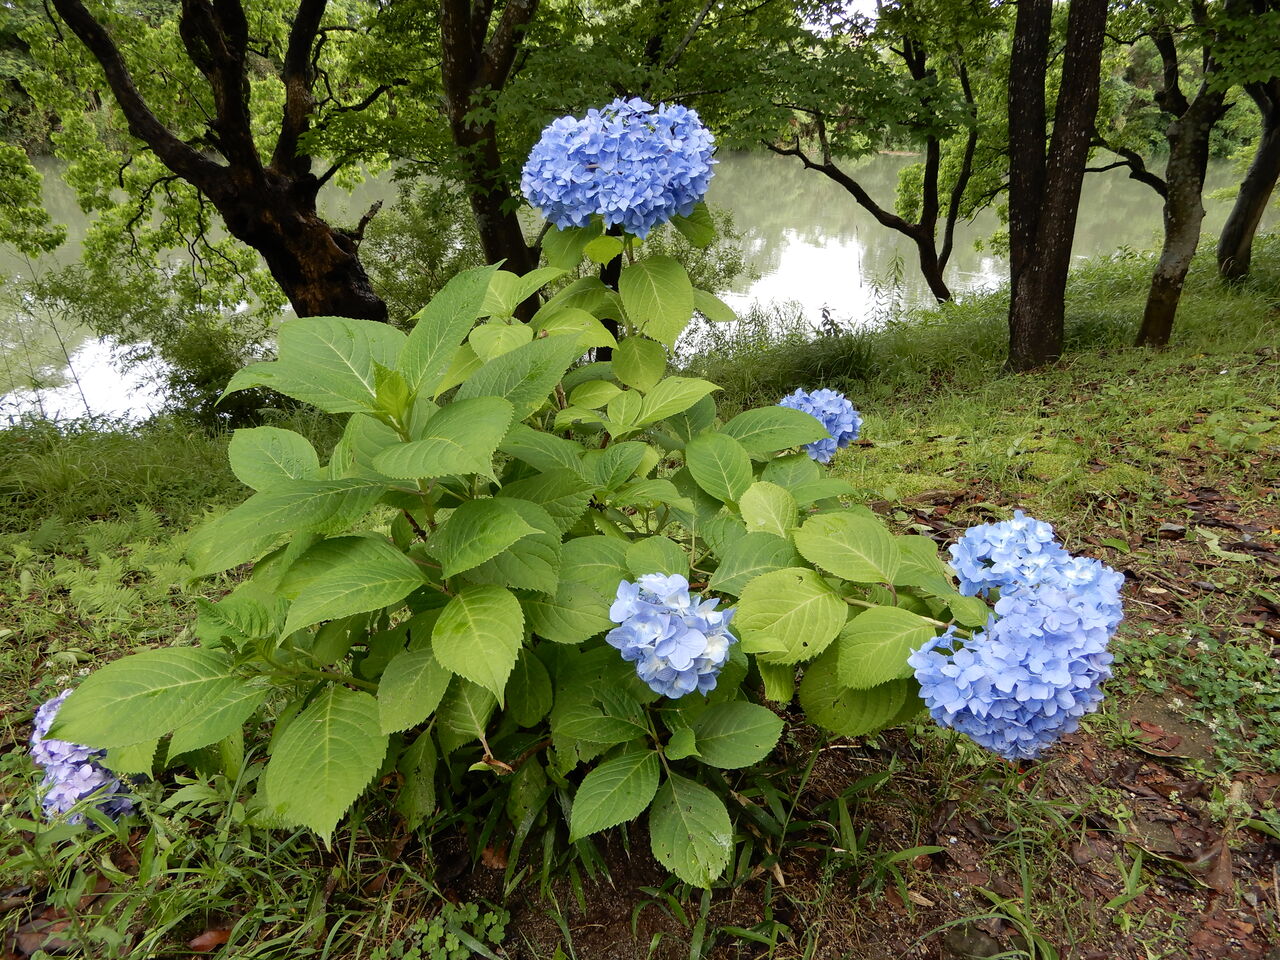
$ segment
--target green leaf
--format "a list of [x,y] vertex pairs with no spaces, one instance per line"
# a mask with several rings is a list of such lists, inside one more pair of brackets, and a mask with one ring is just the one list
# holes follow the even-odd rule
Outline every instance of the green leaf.
[[492,275],[480,313],[483,316],[493,316],[508,317],[513,314],[517,306],[549,282],[563,275],[565,270],[554,267],[538,268],[523,276],[501,269]]
[[[747,410],[737,415],[722,427],[720,432],[737,439],[750,454],[764,454],[802,445],[828,437],[829,433],[818,419],[805,412],[786,407],[773,406]],[[792,485],[781,478],[764,477],[786,487]],[[806,479],[817,479],[820,474],[816,470]],[[806,461],[813,463],[806,455]]]
[[985,600],[978,596],[968,597],[956,594],[943,596],[953,619],[961,625],[969,627],[985,627],[992,614],[992,609]]
[[600,380],[591,380],[577,386],[570,394],[568,398],[571,405],[584,407],[590,409],[598,409],[604,406],[621,393],[621,388],[612,382]]
[[650,735],[646,726],[630,718],[607,715],[589,703],[581,702],[558,708],[553,718],[553,732],[556,737],[562,737],[603,746],[611,746],[628,742]]
[[763,574],[799,564],[800,558],[790,541],[768,533],[756,532],[735,539],[723,553],[719,566],[710,581],[711,590],[738,595],[749,582]]
[[425,721],[438,707],[450,681],[451,673],[439,664],[429,647],[398,652],[386,667],[378,684],[377,699],[381,732],[389,734],[408,729]]
[[442,576],[448,578],[475,567],[505,550],[521,538],[537,532],[537,529],[524,520],[519,511],[508,499],[494,498],[466,501],[453,511],[434,533],[428,545],[428,552],[442,564]]
[[437,734],[441,748],[447,756],[462,745],[483,737],[486,725],[497,707],[498,701],[487,689],[456,676],[451,682],[445,696],[436,712]]
[[932,624],[918,615],[898,607],[881,606],[865,610],[848,621],[838,640],[838,678],[843,685],[852,689],[865,689],[892,680],[912,676],[913,670],[906,660],[912,652],[934,638],[937,632]]
[[805,453],[778,457],[768,462],[761,473],[761,480],[775,483],[793,492],[800,485],[820,480],[823,475],[820,467]]
[[574,308],[562,308],[538,322],[548,336],[573,336],[582,352],[594,347],[616,347],[617,341],[612,333],[597,319],[585,310]]
[[641,336],[630,336],[621,341],[612,356],[613,373],[621,383],[642,391],[648,391],[661,380],[666,370],[667,360],[666,352],[661,343]]
[[[105,767],[119,776],[142,775],[149,777],[153,775],[159,740],[153,740],[125,747],[112,748],[108,750],[102,762]],[[178,756],[171,750],[169,756]]]
[[521,539],[499,554],[467,572],[466,577],[469,581],[538,591],[553,596],[558,590],[561,558],[560,532],[548,512],[535,503],[514,498],[502,498],[517,509],[523,519],[538,532]]
[[534,333],[532,328],[522,323],[510,323],[503,321],[492,321],[474,328],[468,336],[468,341],[481,360],[489,361],[531,341]]
[[500,445],[500,450],[543,472],[563,468],[581,474],[581,459],[585,449],[581,444],[534,429],[522,423],[516,422]]
[[800,554],[812,563],[837,576],[856,583],[892,583],[900,561],[900,556],[892,537],[879,521],[868,512],[864,514],[850,510],[841,513],[823,514],[812,517],[793,535]]
[[699,487],[712,496],[724,502],[737,502],[754,480],[748,453],[736,440],[721,433],[704,433],[687,444],[685,452],[688,470]]
[[708,321],[716,323],[728,323],[735,322],[738,318],[733,309],[716,296],[708,291],[694,288],[693,294],[695,310],[704,316]]
[[266,790],[274,813],[284,822],[307,826],[327,841],[339,821],[380,769],[387,746],[387,737],[380,731],[377,701],[369,694],[330,684],[292,721],[274,745],[264,774]]
[[620,486],[633,476],[644,460],[648,448],[645,444],[633,441],[618,443],[614,443],[602,450],[589,452],[584,458],[584,465],[597,484],[607,490],[611,490]]
[[691,727],[679,727],[672,732],[663,751],[668,760],[678,760],[698,756],[696,738]]
[[696,248],[704,248],[710,245],[715,239],[715,228],[708,208],[705,202],[698,202],[687,217],[678,214],[672,217],[671,221],[674,227]]
[[243,687],[245,681],[231,674],[232,664],[223,652],[203,648],[183,647],[147,651],[118,659],[91,673],[60,707],[49,735],[95,748],[125,747],[159,738],[195,720],[214,705],[223,703],[233,690]]
[[763,760],[775,746],[783,729],[782,719],[765,707],[737,700],[709,705],[692,723],[700,759],[705,764],[724,769],[736,769],[749,766]]
[[522,645],[524,633],[524,618],[518,599],[506,588],[486,585],[468,585],[458,592],[440,614],[432,633],[432,649],[441,665],[490,691],[500,700]]
[[840,683],[838,675],[838,649],[832,648],[807,668],[799,688],[799,701],[808,718],[829,731],[840,736],[861,736],[883,728],[894,721],[902,708],[912,681],[896,680],[865,690],[852,690]]
[[783,705],[789,704],[795,695],[796,685],[796,673],[795,666],[790,664],[775,664],[757,660],[756,666],[760,673],[765,689],[765,697],[770,700]]
[[528,618],[530,629],[537,636],[557,643],[578,644],[616,625],[608,617],[610,602],[596,591],[580,583],[562,580],[554,598],[525,596],[521,598],[521,604]]
[[296,432],[272,427],[259,427],[235,430],[228,448],[228,454],[232,471],[241,482],[258,492],[288,480],[314,478],[319,470],[319,460],[310,442]]
[[575,339],[570,337],[543,337],[517,348],[487,363],[459,388],[456,398],[462,400],[485,396],[496,396],[508,400],[515,408],[515,420],[522,420],[541,407],[567,369],[582,353]]
[[260,687],[250,687],[242,681],[224,692],[222,696],[203,705],[199,713],[188,722],[175,729],[168,745],[168,757],[174,757],[213,744],[241,731],[244,724],[266,698],[267,690]]
[[583,249],[584,255],[593,262],[602,265],[607,264],[621,254],[623,247],[621,238],[609,235],[601,235],[588,242]]
[[464,343],[455,352],[441,379],[437,383],[432,395],[437,398],[446,392],[462,383],[472,376],[484,366],[484,362],[469,343]]
[[285,321],[278,330],[278,361],[250,365],[234,375],[223,395],[253,386],[265,386],[330,413],[355,412],[378,409],[375,364],[394,369],[397,356],[406,342],[406,336],[388,324],[340,317],[304,317]]
[[657,791],[660,766],[657,753],[651,750],[627,754],[603,763],[585,776],[575,795],[570,820],[570,843],[597,832],[637,818],[649,805]]
[[629,568],[626,560],[627,542],[604,536],[570,538],[563,546],[561,575],[564,580],[586,585],[602,596],[611,598],[615,596],[620,582],[629,577]]
[[383,450],[374,460],[375,469],[387,476],[398,478],[432,478],[456,474],[492,475],[492,458],[508,430],[515,411],[508,401],[493,397],[480,397],[467,400],[460,400],[446,406],[428,420],[419,433],[420,438],[408,443],[400,443]]
[[232,510],[200,527],[190,542],[188,554],[194,573],[201,576],[227,569],[261,556],[280,534],[287,532],[326,532],[344,529],[368,511],[385,490],[384,482],[366,477],[333,480],[298,480],[256,494]]
[[413,317],[414,326],[400,352],[397,367],[411,390],[424,393],[434,393],[451,365],[459,346],[479,315],[492,276],[497,270],[497,266],[485,266],[464,271],[452,277],[430,302]]
[[728,813],[722,801],[706,787],[673,773],[668,778],[654,799],[650,815],[651,849],[656,859],[685,883],[708,889],[724,872],[730,861],[733,835]]
[[848,482],[834,478],[824,478],[810,482],[799,484],[790,488],[799,506],[806,507],[820,500],[841,496],[847,496],[856,493],[855,489]]
[[694,306],[693,290],[686,271],[674,258],[664,255],[656,255],[645,258],[625,267],[620,274],[618,292],[630,321],[651,338],[672,347],[691,318]]
[[430,730],[422,732],[402,754],[396,767],[402,778],[402,784],[394,802],[394,807],[405,819],[406,830],[414,831],[436,807],[435,773],[437,758]]
[[397,604],[412,592],[426,583],[426,578],[415,563],[388,541],[379,536],[366,537],[348,537],[323,542],[312,550],[323,550],[331,556],[331,568],[308,582],[293,602],[283,631],[284,635],[319,622],[371,611]]
[[626,552],[627,563],[632,574],[638,576],[655,573],[685,576],[689,576],[689,558],[684,549],[670,539],[660,536],[654,536],[632,542]]
[[916,586],[935,596],[947,596],[955,593],[950,578],[950,571],[940,556],[937,544],[928,536],[900,536],[895,540],[902,560],[894,578],[894,584],[898,586]]
[[504,485],[496,497],[527,500],[540,506],[546,511],[560,533],[568,533],[587,508],[595,488],[575,472],[564,468],[551,468],[531,477]]
[[666,478],[650,478],[629,483],[617,490],[612,496],[612,505],[620,507],[625,506],[651,507],[655,505],[686,506],[692,502],[681,496],[675,486]]
[[542,250],[549,266],[571,271],[582,260],[584,248],[594,238],[600,236],[602,227],[600,223],[593,223],[584,227],[552,228],[542,237]]
[[798,508],[792,495],[784,488],[766,481],[753,483],[742,496],[739,507],[748,532],[761,532],[770,533],[786,539],[799,522]]
[[506,688],[506,711],[520,727],[530,728],[535,726],[550,713],[553,703],[553,691],[550,677],[545,666],[532,650],[526,648],[521,651]]
[[704,397],[721,388],[705,380],[672,376],[662,380],[645,396],[638,423],[643,426],[661,421],[687,410]]
[[606,409],[611,434],[617,436],[632,432],[629,428],[637,426],[642,412],[644,400],[638,392],[629,390],[621,392],[608,403]]
[[812,569],[792,567],[762,575],[749,582],[741,592],[734,625],[740,632],[744,651],[758,655],[758,659],[776,663],[796,663],[811,659],[826,649],[844,625],[848,609],[838,594]]

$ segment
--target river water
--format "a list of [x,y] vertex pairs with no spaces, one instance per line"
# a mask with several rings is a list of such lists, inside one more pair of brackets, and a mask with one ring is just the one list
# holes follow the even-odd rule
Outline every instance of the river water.
[[[722,154],[707,199],[730,210],[747,256],[746,277],[722,295],[740,313],[755,303],[793,302],[809,321],[816,322],[824,308],[836,319],[855,327],[867,323],[888,306],[928,303],[930,296],[916,266],[914,246],[901,235],[880,226],[841,187],[792,159],[760,153]],[[36,316],[0,296],[0,421],[32,410],[56,417],[146,415],[162,403],[145,370],[119,371],[111,347],[96,340],[71,317]],[[1078,258],[1109,254],[1121,248],[1149,249],[1160,243],[1160,198],[1118,170],[1086,177],[1073,250]],[[987,210],[973,222],[960,224],[946,278],[956,295],[995,286],[1007,277],[1007,260],[986,243],[1000,226],[995,211]],[[46,203],[53,217],[68,226],[68,243],[42,264],[31,264],[0,246],[0,276],[29,275],[32,271],[76,259],[87,222],[52,163],[44,166]],[[396,190],[385,177],[368,181],[349,194],[330,186],[320,199],[323,211],[339,222],[354,222],[377,198],[393,202]],[[858,180],[881,205],[891,209],[899,170],[916,158],[881,154],[854,167]],[[1214,191],[1237,182],[1239,174],[1226,161],[1213,163],[1206,186],[1204,243],[1213,244],[1231,201],[1211,198]]]

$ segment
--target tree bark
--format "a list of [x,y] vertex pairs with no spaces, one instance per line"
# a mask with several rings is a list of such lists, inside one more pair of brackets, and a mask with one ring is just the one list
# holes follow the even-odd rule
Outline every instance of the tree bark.
[[1046,105],[1045,90],[1053,0],[1019,0],[1009,80],[1009,222],[1011,279],[1009,368],[1024,372],[1054,361],[1061,356],[1065,310],[1065,293],[1081,187],[1099,99],[1101,53],[1107,14],[1107,0],[1071,0],[1061,80],[1052,131],[1046,152]]
[[1202,88],[1183,115],[1170,124],[1167,134],[1170,150],[1165,176],[1168,192],[1163,208],[1164,240],[1160,257],[1155,270],[1136,343],[1140,346],[1163,346],[1168,344],[1186,275],[1198,244],[1205,211],[1202,202],[1202,192],[1208,161],[1210,132],[1223,112],[1224,92]]
[[484,256],[489,263],[504,261],[505,269],[523,275],[536,267],[536,256],[527,243],[515,212],[518,204],[504,180],[495,120],[477,120],[472,113],[501,91],[509,78],[524,33],[536,12],[539,0],[508,0],[490,37],[491,3],[462,0],[440,0],[441,66],[448,122],[463,170]]
[[1249,84],[1245,87],[1260,111],[1261,133],[1254,157],[1242,182],[1235,202],[1222,230],[1217,250],[1217,258],[1220,275],[1224,280],[1237,281],[1247,276],[1250,269],[1253,240],[1280,174],[1280,79],[1273,79],[1267,83]]
[[311,51],[327,0],[300,0],[283,63],[286,98],[280,134],[271,165],[265,167],[254,144],[249,104],[246,58],[250,41],[247,20],[239,0],[183,0],[179,34],[189,56],[208,82],[216,114],[210,121],[210,134],[225,163],[220,163],[167,129],[143,99],[110,32],[91,15],[80,0],[52,0],[59,15],[98,62],[133,135],[155,153],[168,169],[198,189],[217,208],[231,234],[259,252],[299,316],[330,315],[385,321],[388,314],[358,259],[356,239],[318,217],[315,200],[322,182],[310,172],[311,157],[297,152],[298,137],[306,130],[313,110]]

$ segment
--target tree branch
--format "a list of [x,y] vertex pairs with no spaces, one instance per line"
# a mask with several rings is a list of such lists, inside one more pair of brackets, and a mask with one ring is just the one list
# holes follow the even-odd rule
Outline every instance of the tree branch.
[[704,5],[675,49],[663,64],[663,70],[669,70],[674,67],[690,43],[714,4],[716,0],[706,0]]
[[943,242],[939,256],[939,271],[944,271],[953,249],[954,233],[964,195],[971,177],[978,138],[978,129],[976,111],[976,103],[966,66],[961,62],[958,70],[961,87],[972,114],[960,171],[950,194],[944,230]]
[[100,65],[132,135],[144,143],[172,170],[206,192],[223,177],[224,168],[206,157],[178,137],[155,116],[138,91],[119,51],[107,30],[91,15],[79,0],[52,0],[55,9]]
[[1120,160],[1104,167],[1086,168],[1086,172],[1102,172],[1122,166],[1129,168],[1129,177],[1152,188],[1165,200],[1168,196],[1168,186],[1165,180],[1147,168],[1141,155],[1130,149],[1109,144],[1095,129],[1093,145],[1099,146],[1120,157]]
[[1155,98],[1159,106],[1167,112],[1180,117],[1188,110],[1189,104],[1180,86],[1178,53],[1172,31],[1166,24],[1152,31],[1151,38],[1161,57],[1163,77],[1163,88],[1155,92]]
[[516,52],[520,44],[520,35],[531,21],[536,12],[539,0],[509,0],[495,29],[492,36],[481,52],[481,67],[472,86],[473,93],[484,89],[499,90],[504,86],[514,62]]
[[315,73],[311,60],[312,50],[328,0],[301,0],[291,27],[283,65],[282,79],[285,87],[285,99],[281,129],[272,155],[271,164],[274,168],[301,173],[309,172],[311,159],[297,157],[299,138],[307,130],[314,103],[312,88]]
[[261,171],[261,163],[253,137],[245,59],[248,43],[248,26],[240,0],[183,0],[179,23],[179,33],[191,59],[205,76],[212,93],[216,116],[213,127],[220,150],[230,162],[255,172]]

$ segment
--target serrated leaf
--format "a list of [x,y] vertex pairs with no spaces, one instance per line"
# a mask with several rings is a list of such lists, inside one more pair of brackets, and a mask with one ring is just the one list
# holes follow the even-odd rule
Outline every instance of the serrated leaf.
[[454,677],[436,713],[437,735],[441,748],[447,756],[459,747],[482,737],[489,719],[497,708],[498,702],[488,690],[461,677]]
[[738,318],[735,312],[722,300],[708,291],[695,288],[693,292],[695,310],[704,316],[708,321],[716,323],[734,323]]
[[493,274],[481,310],[481,316],[511,316],[518,305],[531,296],[548,283],[564,274],[565,270],[555,267],[540,267],[522,276],[502,269]]
[[591,380],[577,386],[570,394],[568,399],[570,404],[591,409],[599,409],[607,404],[621,393],[621,388],[612,382],[600,380]]
[[733,540],[723,552],[719,565],[710,582],[711,589],[737,596],[750,581],[763,574],[799,564],[800,558],[791,541],[767,532],[748,533]]
[[721,433],[703,433],[688,443],[685,450],[686,464],[689,472],[700,488],[712,496],[724,502],[737,502],[754,480],[748,453],[736,440]]
[[715,237],[715,227],[708,208],[705,202],[698,202],[687,216],[676,214],[671,220],[672,224],[685,238],[691,245],[697,248],[704,248],[710,245]]
[[766,464],[761,474],[761,480],[776,483],[794,493],[795,489],[803,484],[820,480],[822,476],[821,468],[806,453],[776,457]]
[[556,712],[553,721],[553,731],[556,737],[563,737],[595,744],[611,746],[628,742],[650,735],[645,726],[626,717],[609,716],[591,704],[584,702],[570,705]]
[[792,567],[762,575],[749,582],[742,590],[733,625],[740,633],[745,651],[767,661],[778,663],[796,663],[811,659],[826,649],[844,625],[847,615],[847,606],[837,593],[814,571],[807,568]]
[[384,670],[378,685],[377,696],[380,729],[384,733],[390,734],[411,728],[426,720],[437,708],[448,686],[452,674],[437,661],[431,649],[426,647],[398,652]]
[[946,600],[951,616],[956,622],[968,627],[985,627],[993,613],[991,608],[985,600],[978,596],[968,597],[956,594],[942,597]]
[[588,586],[603,597],[614,598],[621,581],[629,578],[630,571],[626,559],[628,542],[605,536],[574,537],[563,545],[561,575],[563,580]]
[[766,481],[753,483],[742,496],[739,506],[743,520],[749,532],[765,532],[786,539],[799,522],[798,508],[794,497],[784,488]]
[[309,827],[327,842],[338,822],[371,781],[381,765],[388,743],[379,726],[377,701],[367,693],[331,684],[301,713],[295,717],[273,747],[264,776],[268,797],[276,815],[286,822]]
[[655,254],[627,266],[621,271],[617,290],[630,321],[648,336],[672,347],[692,316],[694,306],[693,289],[686,271],[673,257]]
[[657,753],[650,750],[627,754],[601,764],[585,776],[575,795],[570,820],[570,841],[574,842],[599,831],[635,819],[649,806],[657,790],[660,766]]
[[788,664],[775,664],[757,660],[757,667],[761,675],[765,690],[765,697],[770,700],[783,705],[789,704],[795,695],[796,685],[796,669],[794,665]]
[[500,445],[500,450],[543,472],[559,468],[568,469],[576,473],[581,473],[581,459],[585,449],[581,444],[534,429],[518,421],[512,427]]
[[472,330],[467,338],[480,360],[489,361],[531,341],[535,332],[532,328],[522,323],[510,323],[499,321],[492,321],[479,326]]
[[396,767],[402,778],[401,786],[394,801],[394,807],[405,819],[405,829],[413,832],[436,807],[435,772],[437,761],[436,750],[429,730],[422,732],[402,754]]
[[620,342],[612,357],[613,373],[621,383],[638,390],[648,391],[661,380],[666,370],[667,362],[666,351],[660,343],[642,336],[631,336]]
[[222,696],[205,704],[194,718],[175,729],[168,745],[168,757],[174,757],[213,744],[241,731],[244,724],[265,699],[268,690],[258,687],[252,687],[242,682],[224,692]]
[[641,425],[653,424],[685,411],[704,397],[721,388],[705,380],[672,376],[662,379],[645,395],[639,418],[637,422]]
[[841,736],[859,736],[874,732],[891,724],[900,712],[913,680],[896,680],[865,690],[853,690],[840,683],[838,675],[838,648],[832,648],[806,669],[799,690],[800,703],[809,719],[831,732]]
[[683,881],[698,887],[709,888],[724,872],[730,861],[733,836],[728,813],[722,801],[706,787],[676,774],[671,774],[654,799],[650,815],[650,832],[652,853],[659,862]]
[[553,704],[553,692],[551,680],[546,668],[532,650],[526,648],[521,651],[506,688],[506,710],[519,726],[527,728],[534,727],[550,712]]
[[469,585],[462,588],[442,611],[432,633],[432,649],[441,665],[490,691],[500,700],[522,644],[524,633],[524,618],[519,602],[506,588],[484,585]]
[[493,498],[466,501],[453,511],[433,535],[427,551],[442,564],[442,576],[448,578],[475,567],[505,550],[521,538],[537,532],[536,528],[525,521],[516,507],[507,499]]
[[621,254],[623,247],[621,238],[610,235],[601,235],[588,242],[583,249],[583,254],[595,263],[602,265],[607,264]]
[[699,758],[707,765],[724,769],[736,769],[749,766],[763,760],[776,745],[783,727],[782,719],[765,707],[739,700],[712,704],[693,721],[692,728],[696,736]]
[[539,322],[543,331],[549,336],[573,336],[579,348],[583,352],[593,347],[616,347],[617,341],[614,336],[603,323],[585,310],[574,308],[565,308],[558,310]]
[[419,439],[394,445],[382,451],[374,460],[375,469],[387,476],[398,478],[432,478],[456,474],[474,473],[491,476],[493,456],[508,430],[514,415],[514,407],[505,400],[493,397],[480,397],[456,402],[444,407],[427,421],[419,432]]
[[918,615],[898,607],[882,606],[865,610],[849,620],[838,639],[838,677],[843,685],[852,689],[866,689],[894,679],[901,679],[912,675],[913,671],[907,660],[912,652],[934,638],[937,632],[932,624]]
[[304,317],[284,321],[278,332],[278,360],[248,366],[233,377],[224,394],[248,387],[262,385],[330,413],[346,413],[377,409],[375,363],[392,369],[407,337],[389,324],[339,317]]
[[228,448],[228,455],[232,471],[241,482],[258,492],[285,481],[315,477],[319,470],[319,459],[310,442],[296,432],[273,427],[258,427],[235,430]]
[[553,228],[542,237],[542,250],[549,266],[571,271],[581,261],[586,244],[599,235],[602,228],[600,222],[581,227]]
[[634,541],[627,547],[626,560],[631,573],[636,577],[656,573],[689,577],[689,556],[681,546],[666,537],[655,536]]
[[567,533],[586,510],[595,488],[574,471],[564,468],[552,468],[532,477],[506,484],[496,496],[500,499],[523,499],[540,506],[547,512],[559,533]]
[[670,760],[678,760],[698,756],[696,738],[691,727],[679,727],[672,732],[664,749],[665,756]]
[[49,734],[54,737],[95,748],[125,747],[157,739],[190,722],[245,684],[243,680],[231,675],[231,662],[223,652],[202,648],[186,647],[147,651],[118,659],[91,673],[60,707]]
[[427,582],[426,578],[415,563],[388,541],[380,537],[341,537],[329,569],[310,580],[293,601],[283,631],[285,635],[319,622],[377,610],[396,604]]
[[813,516],[793,535],[796,547],[806,560],[839,577],[857,583],[892,583],[900,562],[900,556],[892,537],[876,518],[851,511]]
[[536,591],[551,595],[558,591],[561,552],[560,533],[548,512],[536,503],[515,498],[502,498],[514,506],[526,523],[535,528],[536,532],[520,539],[502,552],[466,573],[466,579],[476,582]]
[[894,584],[898,586],[915,586],[935,596],[946,596],[955,592],[949,576],[949,570],[940,557],[937,544],[927,536],[900,536],[896,538],[901,561],[894,578]]
[[411,390],[426,393],[434,393],[452,362],[459,346],[479,315],[492,275],[497,271],[497,266],[485,266],[464,271],[452,277],[427,305],[415,315],[413,328],[399,354],[396,366]]
[[608,617],[609,601],[588,586],[563,579],[554,598],[527,596],[521,597],[521,604],[526,613],[531,631],[537,636],[556,643],[578,644],[616,625]]
[[[750,454],[764,454],[795,447],[828,437],[829,433],[818,419],[807,413],[787,407],[774,406],[747,410],[734,417],[721,428],[721,432],[736,439]],[[765,477],[784,486],[788,485],[784,480]],[[815,471],[809,479],[816,479],[819,474]]]
[[507,400],[515,407],[515,420],[522,420],[542,406],[567,369],[582,353],[573,337],[542,337],[491,360],[466,380],[459,388],[456,398],[462,400],[494,395]]

